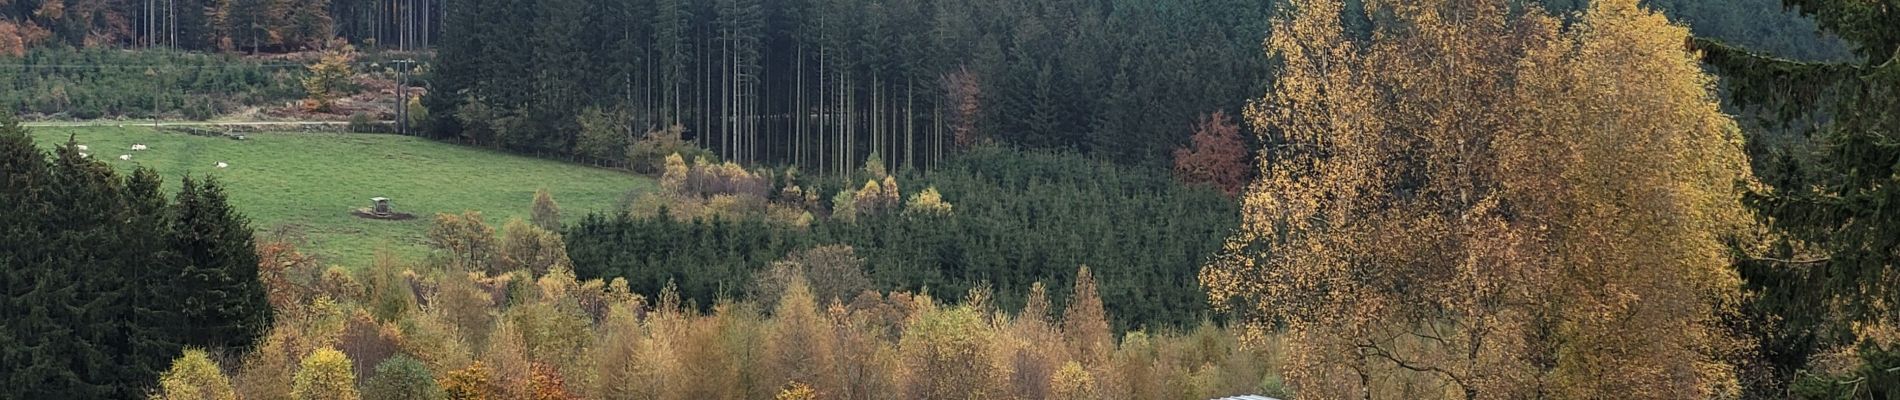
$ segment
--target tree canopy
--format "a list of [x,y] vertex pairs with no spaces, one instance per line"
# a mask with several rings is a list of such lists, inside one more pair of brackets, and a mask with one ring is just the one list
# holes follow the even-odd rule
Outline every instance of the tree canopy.
[[[1719,109],[1710,78],[1684,46],[1689,30],[1630,0],[1594,1],[1574,24],[1499,1],[1365,1],[1362,8],[1342,1],[1309,1],[1276,20],[1266,48],[1279,67],[1271,90],[1247,109],[1246,118],[1267,145],[1260,179],[1242,196],[1242,227],[1200,277],[1213,303],[1290,342],[1287,377],[1301,395],[1344,398],[1397,391],[1416,397],[1509,398],[1552,396],[1567,398],[1655,398],[1718,397],[1735,391],[1735,370],[1723,362],[1734,342],[1716,322],[1738,293],[1725,239],[1745,226],[1740,187],[1750,179],[1739,130]],[[1371,41],[1360,41],[1345,20],[1369,21]]]

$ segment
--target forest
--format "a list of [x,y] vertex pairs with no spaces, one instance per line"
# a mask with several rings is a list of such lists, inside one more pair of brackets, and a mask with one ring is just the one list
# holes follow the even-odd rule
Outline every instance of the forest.
[[[0,0],[0,271],[0,398],[248,399],[1209,399],[1251,394],[1276,398],[1848,399],[1900,397],[1900,274],[1900,140],[1900,0],[1039,0]],[[260,165],[306,149],[260,146],[227,124],[313,117],[341,132],[311,140],[350,141],[377,135],[463,150],[454,169],[433,162],[442,150],[348,147],[432,178],[477,188],[501,155],[610,176],[572,198],[543,187],[479,187],[519,209],[480,209],[456,193],[415,193],[414,209],[330,209],[347,219],[258,224],[231,202],[286,176],[205,152],[245,152]],[[190,135],[215,135],[217,147],[176,140],[169,159],[81,144],[78,134],[36,132],[50,119],[124,128],[125,117],[213,121]],[[382,245],[338,246],[335,237],[394,231]]]

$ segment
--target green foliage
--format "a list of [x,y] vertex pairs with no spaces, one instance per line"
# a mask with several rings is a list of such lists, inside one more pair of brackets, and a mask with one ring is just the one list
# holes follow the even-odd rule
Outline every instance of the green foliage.
[[[94,155],[126,174],[143,165],[173,183],[186,174],[217,177],[237,210],[252,218],[253,226],[264,232],[288,228],[307,239],[303,252],[324,258],[324,266],[335,265],[361,271],[374,262],[375,248],[385,248],[400,259],[415,260],[428,254],[426,235],[429,218],[438,212],[481,210],[492,224],[514,218],[530,219],[533,190],[544,187],[572,214],[562,217],[572,224],[588,211],[617,208],[629,192],[644,192],[654,187],[652,179],[610,170],[506,154],[407,136],[324,133],[250,133],[244,141],[169,133],[136,126],[121,127],[37,128],[33,137],[46,149],[73,137],[96,150]],[[368,197],[390,197],[395,211],[417,215],[417,221],[370,220],[351,215],[350,210],[369,207]],[[136,153],[133,161],[116,161],[117,152],[135,143],[144,143],[154,150]],[[230,168],[214,168],[217,161],[228,161]]]
[[[1776,51],[1753,43],[1700,38],[1694,43],[1704,51],[1737,102],[1773,117],[1770,127],[1794,127],[1798,133],[1815,138],[1817,146],[1784,150],[1768,157],[1773,160],[1762,175],[1769,186],[1746,199],[1775,232],[1774,241],[1738,267],[1747,287],[1760,293],[1743,318],[1764,322],[1747,325],[1761,342],[1772,383],[1760,391],[1777,393],[1780,383],[1795,379],[1817,353],[1863,340],[1855,337],[1853,326],[1890,326],[1900,319],[1900,311],[1886,298],[1897,289],[1893,266],[1900,263],[1900,255],[1892,251],[1900,242],[1900,219],[1883,205],[1900,202],[1900,174],[1895,174],[1900,147],[1891,136],[1900,130],[1900,89],[1900,24],[1891,23],[1892,13],[1900,4],[1890,1],[1785,0],[1781,3],[1814,18],[1821,28],[1849,43],[1855,57],[1838,61],[1793,61],[1756,51]],[[1863,348],[1864,366],[1852,388],[1824,384],[1835,377],[1804,379],[1796,386],[1810,398],[1844,398],[1889,390],[1894,375],[1882,369],[1893,365],[1889,351]]]
[[362,395],[365,400],[442,400],[447,397],[443,390],[437,383],[431,372],[425,365],[413,358],[401,354],[388,359],[377,365],[375,375],[365,383]]
[[[940,293],[962,293],[986,280],[995,286],[1000,307],[1020,307],[1032,282],[1070,286],[1077,266],[1088,265],[1106,285],[1098,288],[1105,307],[1116,311],[1111,325],[1121,330],[1146,325],[1182,325],[1198,320],[1207,306],[1195,278],[1198,267],[1238,222],[1234,203],[1215,192],[1178,185],[1165,171],[1117,166],[1070,154],[978,149],[932,172],[928,178],[905,178],[909,187],[934,187],[956,208],[949,214],[891,212],[852,220],[841,219],[855,199],[834,204],[833,217],[804,228],[770,223],[758,218],[678,220],[674,218],[590,215],[567,233],[566,240],[576,273],[583,278],[625,277],[636,292],[655,293],[669,281],[677,281],[683,297],[705,307],[722,295],[742,295],[743,284],[773,261],[793,251],[828,244],[850,245],[862,260],[876,289],[926,289]],[[833,181],[813,188],[826,194],[843,185]]]
[[109,165],[81,156],[76,144],[59,145],[50,161],[11,116],[0,117],[0,167],[5,185],[0,195],[0,289],[0,339],[0,381],[0,398],[141,397],[183,346],[246,349],[272,320],[256,270],[258,262],[246,221],[231,209],[216,182],[186,179],[174,203],[161,194],[158,175],[148,170],[134,171],[130,179],[119,177]]
[[[1273,1],[1192,1],[1012,3],[993,0],[805,1],[730,0],[721,2],[562,0],[469,0],[447,10],[445,40],[439,50],[442,69],[430,78],[432,92],[456,95],[431,97],[437,136],[472,138],[500,132],[504,139],[481,143],[524,152],[587,155],[601,147],[585,136],[593,129],[570,129],[576,109],[623,110],[633,133],[679,125],[694,141],[727,159],[780,163],[843,174],[876,152],[888,170],[937,164],[946,158],[957,134],[945,128],[951,121],[966,137],[978,128],[1012,144],[1045,149],[1071,149],[1120,161],[1160,165],[1188,136],[1181,128],[1208,110],[1238,111],[1247,96],[1263,88],[1267,62],[1258,48]],[[497,132],[486,126],[493,120],[443,118],[476,102],[494,115],[519,116],[545,129]],[[942,94],[946,85],[958,88],[954,97]]]
[[237,110],[249,105],[280,104],[303,97],[304,92],[299,80],[301,66],[240,59],[234,56],[151,51],[131,52],[113,49],[77,49],[41,48],[20,57],[0,56],[0,104],[9,105],[5,112],[56,119],[87,119],[117,117],[150,118],[154,117],[200,119]]
[[1889,398],[1900,396],[1900,353],[1868,343],[1858,350],[1860,365],[1852,371],[1838,375],[1812,374],[1799,376],[1789,387],[1789,398],[1807,400],[1837,400]]
[[216,179],[207,177],[201,183],[187,176],[175,201],[172,243],[183,281],[169,287],[174,291],[167,299],[186,305],[182,312],[185,323],[181,336],[188,338],[186,343],[205,347],[246,346],[269,327],[273,311],[257,277],[258,258],[247,219],[233,211]]

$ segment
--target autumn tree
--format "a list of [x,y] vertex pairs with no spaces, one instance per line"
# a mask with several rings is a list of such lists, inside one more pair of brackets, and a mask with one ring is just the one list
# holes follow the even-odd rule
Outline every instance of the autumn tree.
[[794,276],[787,286],[772,313],[773,320],[765,340],[765,361],[763,366],[767,376],[767,382],[799,382],[813,385],[806,388],[829,392],[835,391],[844,386],[836,374],[833,337],[829,324],[821,315],[812,293],[802,276]]
[[1063,314],[1062,329],[1065,337],[1070,341],[1069,345],[1078,358],[1091,364],[1103,362],[1115,347],[1114,337],[1093,275],[1088,267],[1083,266],[1077,272],[1073,290]]
[[309,75],[301,81],[307,95],[306,107],[312,111],[326,112],[330,111],[336,99],[341,97],[344,85],[353,73],[352,65],[356,56],[354,47],[346,43],[342,43],[324,52],[318,62],[307,67]]
[[1190,146],[1174,150],[1174,172],[1177,178],[1184,182],[1210,185],[1231,196],[1237,196],[1251,179],[1254,170],[1250,152],[1237,124],[1224,111],[1217,111],[1210,115],[1205,115],[1195,124]]
[[549,232],[558,232],[562,229],[560,208],[546,188],[542,188],[535,191],[532,205],[531,222],[537,227]]
[[436,381],[429,369],[421,362],[408,356],[398,355],[387,359],[376,366],[374,375],[366,382],[362,393],[365,400],[445,400],[446,395]]
[[459,215],[446,213],[438,213],[427,233],[430,244],[436,250],[444,252],[450,265],[465,271],[485,271],[490,265],[495,256],[496,246],[495,233],[492,228],[484,223],[480,212],[471,210]]
[[[1718,109],[1709,78],[1684,46],[1688,31],[1631,0],[1599,0],[1568,26],[1535,7],[1518,11],[1510,0],[1413,2],[1370,1],[1349,10],[1342,1],[1306,2],[1273,25],[1266,49],[1282,65],[1270,91],[1246,110],[1246,119],[1275,152],[1243,199],[1243,226],[1200,277],[1214,306],[1243,316],[1256,330],[1278,325],[1290,347],[1286,370],[1294,389],[1307,397],[1366,397],[1392,382],[1409,381],[1440,389],[1415,395],[1474,398],[1561,397],[1682,398],[1733,394],[1734,368],[1722,362],[1734,343],[1716,324],[1721,307],[1734,302],[1737,284],[1724,241],[1744,225],[1739,186],[1750,179],[1736,125]],[[1360,41],[1342,19],[1370,25],[1371,41]]]
[[546,274],[553,268],[570,266],[570,262],[561,238],[558,234],[535,225],[531,225],[516,218],[509,221],[505,226],[501,249],[495,262],[498,271],[529,270],[537,275]]
[[826,245],[792,253],[783,260],[775,262],[755,276],[750,295],[754,299],[769,307],[773,305],[792,285],[807,285],[808,294],[816,304],[826,304],[836,301],[846,301],[864,291],[873,289],[873,284],[864,268],[864,261],[850,246]]
[[974,310],[962,307],[924,311],[915,322],[907,326],[899,346],[903,354],[904,370],[909,373],[907,386],[902,389],[906,398],[988,398],[998,389],[986,383],[992,381],[998,373],[990,361],[994,332],[984,328],[985,320]]
[[230,381],[216,363],[212,362],[204,351],[199,349],[187,349],[182,356],[175,361],[170,369],[161,376],[159,382],[160,392],[153,398],[160,400],[236,400],[237,396]]
[[293,380],[292,400],[355,400],[360,398],[356,387],[351,360],[340,351],[325,347],[317,350],[304,358]]

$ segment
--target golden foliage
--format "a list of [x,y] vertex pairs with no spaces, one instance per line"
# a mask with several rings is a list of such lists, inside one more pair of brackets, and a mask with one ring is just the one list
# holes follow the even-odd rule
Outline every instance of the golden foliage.
[[1069,346],[1077,357],[1092,364],[1103,362],[1115,346],[1113,337],[1102,301],[1099,296],[1093,274],[1084,266],[1079,269],[1070,300],[1063,314],[1062,328],[1064,335],[1070,339]]
[[501,398],[499,392],[488,368],[482,363],[478,361],[463,369],[452,371],[438,380],[449,400],[497,400]]
[[1246,108],[1247,119],[1273,148],[1258,181],[1243,197],[1243,226],[1200,277],[1215,306],[1252,319],[1257,330],[1281,321],[1291,347],[1286,373],[1303,395],[1327,398],[1359,397],[1394,385],[1430,388],[1414,396],[1516,399],[1541,394],[1570,398],[1671,398],[1720,396],[1734,390],[1733,368],[1717,361],[1734,346],[1716,325],[1717,308],[1734,300],[1737,284],[1721,240],[1744,224],[1738,186],[1750,179],[1735,125],[1718,110],[1709,79],[1684,46],[1688,30],[1628,0],[1599,0],[1569,29],[1537,9],[1515,11],[1507,0],[1413,2],[1368,1],[1374,40],[1361,44],[1350,39],[1341,23],[1343,0],[1303,2],[1292,16],[1274,24],[1266,48],[1283,65],[1269,93]]
[[[278,400],[336,395],[360,380],[352,370],[395,353],[413,356],[429,375],[450,399],[770,399],[790,388],[794,395],[847,399],[886,398],[1047,398],[1051,393],[1121,399],[1230,395],[1257,392],[1269,374],[1259,353],[1239,348],[1231,331],[1206,327],[1191,335],[1138,335],[1127,348],[1118,348],[1106,328],[1106,319],[1098,303],[1083,298],[1064,315],[1066,326],[1088,339],[1070,338],[1051,316],[1047,296],[1036,284],[1039,310],[1017,319],[996,311],[991,292],[975,287],[961,306],[940,306],[929,294],[874,292],[866,281],[842,286],[836,277],[863,273],[860,260],[845,246],[815,248],[780,264],[797,264],[771,307],[749,302],[720,302],[707,314],[681,302],[675,288],[662,290],[651,307],[622,280],[577,282],[569,270],[559,267],[533,281],[523,272],[497,276],[442,268],[420,274],[392,261],[377,270],[403,270],[402,277],[375,286],[408,286],[427,299],[383,317],[361,302],[336,302],[320,294],[277,319],[270,333],[249,353],[232,383],[240,398]],[[1097,343],[1093,359],[1071,350],[1071,343]],[[821,302],[820,289],[831,292],[859,291],[846,304],[842,295]],[[1093,292],[1094,277],[1086,273],[1081,293]],[[815,288],[805,274],[827,280]]]
[[914,195],[905,204],[904,213],[909,214],[938,215],[945,215],[953,212],[953,205],[944,200],[936,187],[928,187]]
[[774,400],[814,400],[818,399],[817,391],[808,385],[798,382],[791,382],[787,387],[781,390],[778,394],[774,396]]
[[1070,361],[1062,365],[1051,378],[1049,399],[1083,400],[1088,399],[1097,399],[1101,398],[1093,378],[1081,364],[1075,361]]
[[304,358],[293,379],[291,394],[293,400],[355,400],[359,398],[352,369],[351,360],[339,351],[328,347],[317,350]]
[[308,96],[305,105],[311,111],[330,112],[336,98],[341,97],[341,86],[353,73],[351,65],[356,57],[355,48],[345,43],[324,52],[318,62],[307,67],[309,74],[301,82]]
[[199,349],[186,349],[182,356],[175,360],[172,365],[159,379],[160,392],[154,396],[154,400],[237,400],[237,395],[231,382],[214,362],[212,362],[204,351]]

